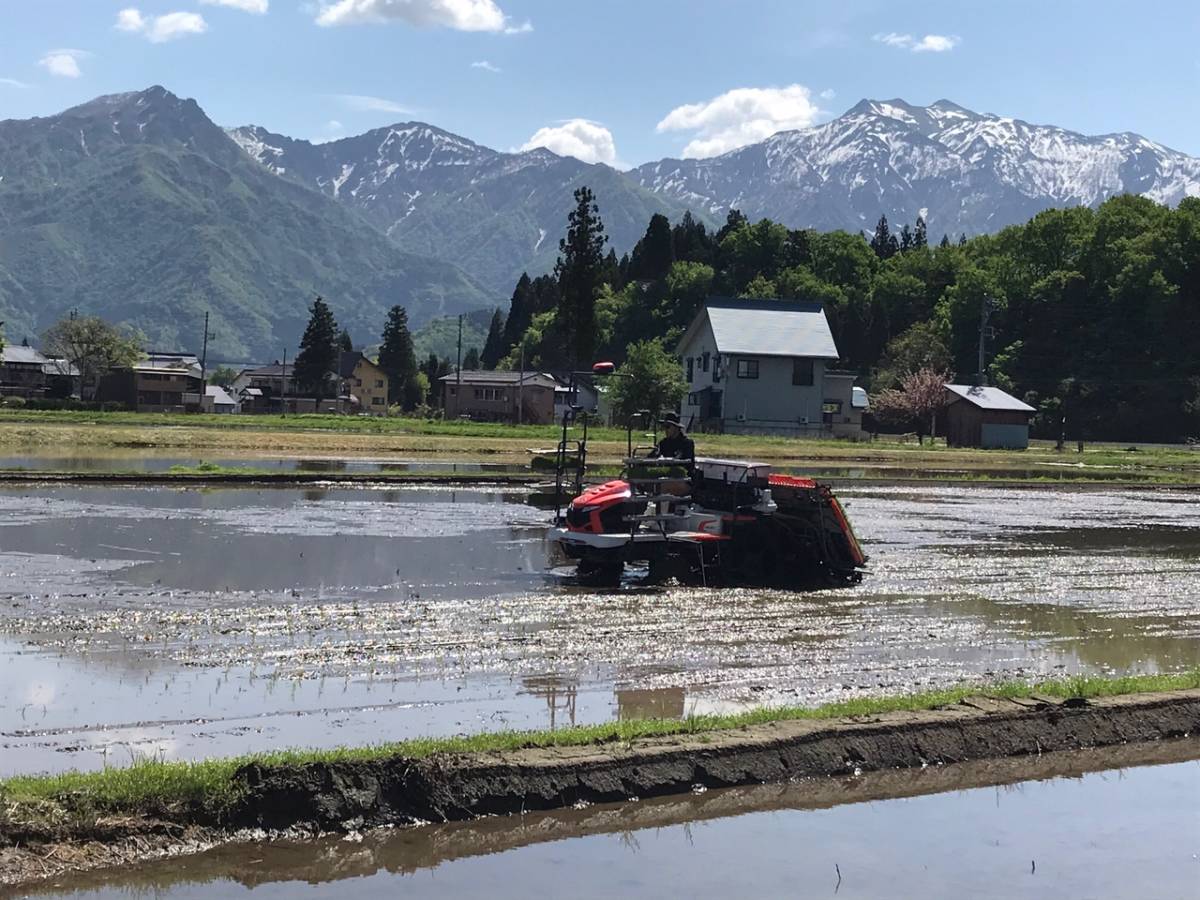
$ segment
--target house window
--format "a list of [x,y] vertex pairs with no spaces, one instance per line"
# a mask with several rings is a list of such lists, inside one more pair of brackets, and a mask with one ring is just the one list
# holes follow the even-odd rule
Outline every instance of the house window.
[[720,382],[720,375],[721,357],[719,353],[714,355],[712,375],[712,380],[714,384]]
[[371,398],[372,405],[376,406],[380,406],[384,404],[384,398],[377,396]]
[[474,399],[482,399],[484,394],[483,389],[478,388],[474,389]]
[[709,371],[710,354],[707,351],[702,354],[702,371],[707,372]]
[[687,404],[690,406],[694,406],[698,405],[697,393],[689,393],[687,399]]
[[739,359],[737,362],[737,377],[741,379],[757,379],[759,376],[759,361],[756,359]]
[[375,387],[381,390],[384,386],[384,382],[383,379],[375,379]]
[[362,380],[363,379],[355,377],[354,382],[356,387],[361,387],[362,385]]
[[812,359],[798,358],[793,360],[792,384],[795,386],[812,386],[814,383],[814,367]]
[[688,357],[686,361],[686,368],[687,380],[690,384],[694,379],[694,357]]
[[842,401],[838,400],[824,400],[822,407],[822,412],[826,414],[840,414],[842,410]]

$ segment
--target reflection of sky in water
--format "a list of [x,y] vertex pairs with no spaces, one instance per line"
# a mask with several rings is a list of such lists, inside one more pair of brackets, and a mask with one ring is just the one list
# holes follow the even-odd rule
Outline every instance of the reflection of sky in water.
[[[1135,900],[1194,897],[1200,869],[1194,850],[1200,794],[1200,763],[1184,762],[896,799],[851,803],[820,809],[778,807],[738,814],[737,796],[770,793],[804,799],[804,785],[727,791],[623,805],[610,821],[602,808],[548,816],[515,816],[473,824],[437,826],[367,835],[364,840],[231,846],[202,855],[76,878],[75,900],[108,900],[144,895],[204,899],[252,894],[268,898],[372,898],[386,896],[524,898],[532,896],[611,897],[744,897],[931,898],[1098,897]],[[555,820],[574,817],[597,823],[591,827],[553,829]],[[710,819],[701,811],[728,798],[729,810]],[[665,822],[652,822],[656,807]]]
[[[918,690],[970,679],[1030,678],[1067,672],[1180,670],[1200,665],[1200,507],[1187,492],[1024,491],[980,488],[859,488],[840,492],[871,557],[871,572],[857,588],[802,594],[744,589],[627,588],[617,593],[588,593],[546,575],[547,556],[540,529],[548,514],[517,502],[509,491],[482,489],[196,489],[106,487],[0,491],[0,629],[36,638],[31,645],[4,643],[0,714],[0,758],[15,768],[98,764],[95,752],[68,749],[171,738],[175,753],[188,757],[285,744],[321,745],[609,719],[619,715],[679,715],[728,709],[763,703],[818,703],[866,694]],[[30,727],[27,718],[41,707],[44,720]]]

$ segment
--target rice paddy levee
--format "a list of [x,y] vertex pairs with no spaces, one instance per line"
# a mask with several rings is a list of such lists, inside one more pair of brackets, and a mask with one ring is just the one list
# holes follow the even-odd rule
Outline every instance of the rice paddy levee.
[[617,802],[718,787],[823,778],[975,760],[1032,757],[1053,751],[1108,748],[1180,737],[1194,742],[1200,756],[1200,670],[1179,675],[1073,679],[1030,685],[1000,685],[983,692],[976,686],[913,696],[857,701],[812,709],[763,709],[735,716],[633,721],[546,732],[500,733],[354,749],[288,752],[197,763],[144,762],[128,768],[42,777],[18,777],[0,783],[0,883],[17,884],[60,873],[149,856],[188,852],[247,835],[281,832],[355,831],[374,826],[458,820],[600,802]]

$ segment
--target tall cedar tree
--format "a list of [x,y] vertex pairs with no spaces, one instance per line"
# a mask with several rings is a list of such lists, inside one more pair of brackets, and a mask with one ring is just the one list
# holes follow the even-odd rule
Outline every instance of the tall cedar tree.
[[527,273],[523,272],[518,281],[511,298],[509,311],[505,323],[503,335],[504,350],[502,356],[512,350],[518,343],[531,322],[534,311],[533,284]]
[[339,346],[341,351],[346,352],[352,352],[354,348],[353,341],[348,329],[344,328],[340,331],[339,340]]
[[646,281],[665,278],[675,258],[671,227],[666,216],[656,212],[651,218],[646,232],[633,249],[629,267],[630,280]]
[[463,371],[478,371],[481,367],[481,359],[479,350],[474,347],[470,347],[464,355],[462,362]]
[[433,406],[441,406],[443,398],[443,390],[439,379],[450,373],[451,369],[449,361],[441,359],[434,353],[430,353],[426,360],[421,363],[420,370],[426,377],[430,385],[429,403]]
[[898,247],[895,237],[891,235],[886,215],[881,215],[876,227],[874,235],[870,242],[870,247],[880,259],[886,259],[894,255]]
[[318,407],[327,394],[331,379],[338,372],[338,327],[328,304],[318,295],[310,306],[310,318],[300,343],[300,349],[295,361],[294,376],[301,390],[314,396]]
[[573,370],[591,363],[596,343],[595,299],[601,283],[605,241],[604,230],[592,190],[582,187],[573,192],[577,207],[569,213],[567,236],[560,241],[560,253],[554,271],[561,294],[557,317],[565,338],[565,351]]
[[420,389],[416,379],[417,367],[411,334],[408,327],[406,310],[401,305],[395,305],[389,310],[382,335],[382,340],[379,355],[379,365],[389,377],[389,404],[399,404],[406,411],[414,408],[420,401]]
[[913,248],[922,248],[926,247],[928,242],[927,227],[925,220],[922,216],[917,216],[913,238]]
[[508,348],[504,346],[504,320],[501,312],[498,307],[493,312],[483,350],[480,358],[483,369],[494,370],[499,361],[506,355]]

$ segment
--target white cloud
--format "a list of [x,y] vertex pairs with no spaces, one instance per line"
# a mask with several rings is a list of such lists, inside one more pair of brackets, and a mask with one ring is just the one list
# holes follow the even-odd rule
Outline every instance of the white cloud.
[[261,15],[268,13],[269,4],[269,0],[200,0],[202,5],[215,5],[228,7],[250,13]]
[[614,166],[619,166],[612,132],[601,124],[584,119],[576,118],[551,126],[540,128],[519,149],[523,151],[543,147],[563,156],[570,156],[587,163],[603,163]]
[[927,34],[919,39],[908,33],[900,33],[890,32],[874,34],[873,40],[896,48],[909,50],[913,52],[943,52],[951,50],[960,43],[961,39],[957,36],[949,35]]
[[59,77],[74,78],[79,78],[82,73],[77,61],[90,55],[85,51],[70,49],[58,49],[48,51],[37,63],[44,68],[51,74]]
[[324,26],[363,24],[376,24],[399,21],[418,27],[445,27],[462,31],[494,32],[511,34],[532,31],[532,25],[528,22],[518,25],[512,24],[494,0],[322,0],[316,19],[317,24]]
[[349,109],[359,112],[385,112],[404,115],[411,114],[412,110],[390,100],[366,95],[344,94],[336,94],[332,96]]
[[686,131],[694,132],[694,137],[683,149],[684,157],[710,157],[762,140],[777,132],[808,127],[814,123],[820,111],[812,99],[810,90],[798,83],[782,88],[740,88],[731,90],[705,102],[680,106],[670,111],[656,126],[657,132]]
[[207,31],[208,25],[200,14],[189,12],[173,12],[157,16],[145,17],[137,8],[127,8],[119,11],[114,28],[119,30],[143,35],[152,43],[162,43],[192,34],[201,34]]
[[498,74],[503,70],[486,60],[472,62],[470,65],[471,68],[475,68]]
[[913,52],[943,52],[951,50],[960,43],[960,38],[956,36],[951,36],[931,34],[926,34],[913,48]]
[[832,89],[825,89],[820,92],[819,98],[826,101],[834,99],[836,96],[836,91]]
[[0,78],[0,85],[22,89],[30,87],[27,83],[16,79],[4,77],[5,78]]

